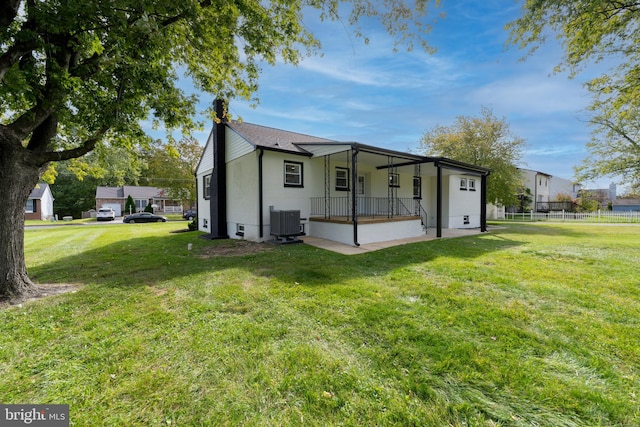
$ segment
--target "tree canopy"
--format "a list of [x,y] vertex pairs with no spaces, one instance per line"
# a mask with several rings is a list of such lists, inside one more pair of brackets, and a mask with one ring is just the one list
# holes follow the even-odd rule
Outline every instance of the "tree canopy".
[[521,17],[507,25],[511,43],[532,53],[550,37],[554,37],[560,41],[564,50],[564,57],[555,70],[568,70],[573,77],[594,63],[614,64],[605,73],[587,82],[586,87],[594,97],[589,109],[592,115],[590,120],[594,127],[593,138],[587,145],[591,155],[576,169],[577,178],[588,180],[607,175],[621,176],[623,181],[631,184],[640,182],[640,147],[638,113],[640,102],[640,3],[632,1],[623,1],[526,0],[523,5],[523,12]]
[[487,201],[491,203],[496,202],[504,206],[509,206],[516,203],[517,195],[522,179],[516,165],[522,154],[522,150],[526,144],[524,140],[511,134],[506,118],[495,118],[491,109],[482,107],[480,117],[458,116],[452,126],[443,126],[439,125],[426,131],[421,138],[420,147],[426,155],[432,155],[443,156],[475,165],[490,168],[492,172],[487,181]]
[[423,35],[431,29],[424,16],[439,0],[353,0],[349,1],[287,0],[181,0],[72,0],[35,1],[31,0],[11,0],[0,3],[0,199],[3,203],[0,207],[0,299],[34,292],[24,261],[24,206],[29,194],[50,163],[81,157],[108,142],[108,146],[129,148],[149,140],[140,123],[151,116],[155,125],[162,125],[169,131],[180,127],[187,132],[197,126],[194,120],[196,96],[185,93],[178,84],[183,73],[192,80],[196,90],[213,98],[251,98],[256,91],[261,63],[274,64],[278,61],[297,64],[304,55],[318,51],[321,45],[304,23],[310,9],[322,19],[341,20],[350,24],[357,35],[366,38],[357,22],[366,18],[376,18],[395,39],[411,48],[415,41],[428,48]]

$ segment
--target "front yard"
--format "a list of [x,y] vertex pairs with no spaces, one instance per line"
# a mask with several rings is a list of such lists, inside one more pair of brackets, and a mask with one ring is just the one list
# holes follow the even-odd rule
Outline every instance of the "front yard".
[[60,227],[26,230],[27,260],[30,275],[37,283],[79,286],[72,292],[0,310],[0,403],[69,403],[73,426],[303,425],[530,426],[638,426],[640,417],[640,227],[543,224],[511,224],[478,236],[418,243],[355,256],[344,256],[305,245],[276,246],[198,239],[198,233],[171,233],[187,227],[185,221],[141,225]]

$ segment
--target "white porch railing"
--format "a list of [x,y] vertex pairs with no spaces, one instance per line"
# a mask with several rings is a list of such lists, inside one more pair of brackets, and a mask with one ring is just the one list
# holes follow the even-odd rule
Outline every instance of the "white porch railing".
[[165,206],[163,210],[161,211],[164,213],[182,213],[183,211],[183,210],[182,206]]

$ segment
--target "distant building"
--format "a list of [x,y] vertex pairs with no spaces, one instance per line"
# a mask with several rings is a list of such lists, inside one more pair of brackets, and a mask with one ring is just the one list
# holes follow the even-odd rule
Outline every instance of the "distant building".
[[25,220],[50,220],[53,216],[53,203],[54,199],[48,183],[38,183],[29,196],[25,209]]
[[640,211],[640,199],[616,199],[612,201],[612,211]]
[[147,205],[152,205],[154,212],[171,213],[182,213],[183,209],[181,201],[170,197],[168,191],[160,188],[143,186],[130,186],[114,187],[98,186],[96,192],[96,209],[103,207],[109,207],[113,209],[117,216],[127,215],[130,213],[125,211],[125,207],[126,201],[129,195],[133,198],[135,205],[136,212],[144,211]]

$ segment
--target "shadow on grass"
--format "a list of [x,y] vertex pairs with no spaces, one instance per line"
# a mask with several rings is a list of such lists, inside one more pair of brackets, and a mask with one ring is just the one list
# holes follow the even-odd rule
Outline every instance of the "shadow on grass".
[[[265,277],[273,277],[284,281],[303,282],[307,285],[323,285],[340,282],[353,278],[384,275],[392,270],[429,262],[439,257],[448,257],[460,259],[471,259],[493,252],[516,246],[521,243],[508,237],[508,230],[502,230],[497,233],[408,244],[353,256],[346,256],[303,244],[278,246],[266,243],[260,244],[234,240],[218,240],[210,241],[198,238],[200,233],[167,233],[155,236],[123,240],[77,254],[59,258],[52,262],[29,268],[30,277],[37,283],[59,283],[102,284],[114,287],[132,287],[150,285],[160,282],[202,273],[236,269]],[[251,251],[233,251],[233,256],[215,254],[228,253],[228,249],[241,244],[255,246]]]

